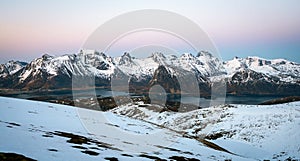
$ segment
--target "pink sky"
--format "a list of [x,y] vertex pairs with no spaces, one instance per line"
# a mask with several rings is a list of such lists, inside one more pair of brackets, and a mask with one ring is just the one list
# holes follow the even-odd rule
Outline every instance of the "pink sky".
[[0,2],[0,49],[1,63],[13,59],[24,60],[29,61],[46,53],[53,55],[59,55],[77,52],[91,33],[99,26],[110,19],[123,13],[135,10],[146,9],[159,9],[171,11],[187,17],[199,25],[211,38],[215,43],[224,59],[229,59],[237,55],[239,56],[256,55],[267,58],[272,58],[281,57],[300,62],[299,54],[300,50],[300,21],[299,17],[300,13],[299,7],[300,1],[294,0],[288,0],[284,1],[276,0],[258,1],[260,0],[248,1],[244,0],[240,1],[231,0],[227,1],[198,1],[194,0],[190,1],[162,1],[155,0],[150,2],[146,1],[139,1],[131,0],[124,2],[120,0],[106,1],[106,2],[95,0],[87,2],[82,0],[76,1],[49,1],[45,2],[33,1],[27,1],[5,0]]

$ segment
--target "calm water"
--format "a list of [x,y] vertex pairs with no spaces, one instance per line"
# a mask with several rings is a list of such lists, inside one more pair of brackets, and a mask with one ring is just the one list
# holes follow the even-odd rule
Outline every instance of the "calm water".
[[92,89],[90,90],[82,90],[74,91],[74,92],[71,90],[52,91],[42,92],[26,93],[12,94],[11,96],[13,97],[26,99],[34,97],[41,97],[45,96],[50,97],[73,97],[73,95],[75,95],[82,98],[88,98],[96,95],[98,97],[105,97],[118,96],[127,95],[127,93],[125,92],[114,92],[109,90],[101,89]]
[[[263,102],[274,99],[279,98],[281,97],[279,96],[239,96],[227,95],[225,99],[225,103],[228,104],[243,104],[252,105],[256,105]],[[184,96],[181,98],[181,102],[184,103],[190,103],[195,105],[199,105],[205,107],[206,107],[215,102],[218,104],[218,100],[220,102],[220,100],[209,99],[193,97],[189,96]],[[222,103],[224,101],[222,100],[221,100]]]
[[[66,97],[70,97],[74,96],[72,95],[77,93],[78,97],[91,97],[95,95],[95,94],[99,97],[123,96],[128,96],[128,93],[124,92],[113,92],[109,90],[103,89],[93,89],[91,90],[83,90],[77,91],[74,93],[73,94],[71,90],[57,91],[53,91],[45,93],[33,93],[19,94],[12,96],[14,97],[23,98],[28,99],[26,98],[45,96],[49,96],[60,97],[62,96]],[[230,96],[226,96],[225,103],[230,104],[246,104],[255,105],[266,101],[269,100],[275,99],[281,97],[279,96],[238,96],[228,95]],[[212,100],[203,98],[199,98],[190,96],[183,96],[182,95],[181,100],[174,100],[176,101],[180,101],[183,103],[188,103],[203,106],[211,105],[212,101],[218,101],[216,100]]]

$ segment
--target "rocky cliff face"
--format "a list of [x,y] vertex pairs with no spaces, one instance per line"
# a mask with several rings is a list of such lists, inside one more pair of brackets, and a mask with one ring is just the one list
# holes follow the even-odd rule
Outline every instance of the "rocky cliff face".
[[152,79],[150,80],[149,85],[150,87],[155,85],[159,85],[163,87],[167,93],[175,94],[176,93],[180,93],[180,85],[175,75],[171,75],[170,71],[167,70],[165,66],[161,65],[155,71]]

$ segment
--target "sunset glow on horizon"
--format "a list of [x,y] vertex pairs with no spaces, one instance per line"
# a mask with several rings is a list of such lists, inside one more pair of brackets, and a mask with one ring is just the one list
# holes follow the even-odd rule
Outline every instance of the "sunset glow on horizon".
[[[300,21],[299,17],[300,13],[300,1],[294,0],[281,1],[277,0],[273,1],[269,0],[265,1],[237,1],[233,0],[225,1],[173,1],[141,1],[131,0],[124,2],[120,0],[106,1],[101,1],[95,0],[87,2],[82,0],[74,1],[48,1],[44,2],[28,0],[30,1],[3,0],[0,6],[0,46],[1,64],[10,60],[16,60],[29,61],[46,53],[53,55],[59,55],[77,53],[80,49],[90,34],[102,24],[114,17],[130,11],[146,9],[158,9],[170,11],[184,16],[198,24],[210,37],[218,49],[222,58],[226,60],[230,59],[236,56],[244,57],[254,55],[269,59],[278,58],[283,58],[300,63]],[[178,44],[179,52],[195,52],[193,51],[185,51],[187,47]],[[125,48],[114,55],[120,55],[127,49]],[[176,46],[176,43],[169,46]],[[132,38],[132,42],[137,40]]]

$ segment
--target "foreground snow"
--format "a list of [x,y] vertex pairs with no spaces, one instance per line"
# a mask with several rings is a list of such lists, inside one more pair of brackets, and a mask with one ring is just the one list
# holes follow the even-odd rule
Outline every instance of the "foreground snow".
[[10,152],[24,155],[31,158],[39,160],[99,160],[116,158],[120,160],[142,160],[169,159],[179,157],[200,159],[201,160],[223,160],[227,159],[238,160],[253,160],[253,158],[244,157],[223,151],[215,150],[206,146],[197,140],[185,137],[174,131],[159,127],[152,124],[107,112],[94,111],[67,106],[48,103],[17,99],[0,97],[0,137],[0,152]]
[[167,112],[159,113],[154,111],[152,105],[144,105],[141,101],[139,104],[131,105],[131,104],[113,109],[112,112],[153,123],[171,129],[178,131],[182,131],[191,136],[204,137],[231,152],[244,157],[262,160],[264,159],[275,160],[284,160],[288,158],[300,159],[300,129],[300,102],[296,102],[284,104],[259,106],[257,105],[226,105],[192,111],[184,113]]

